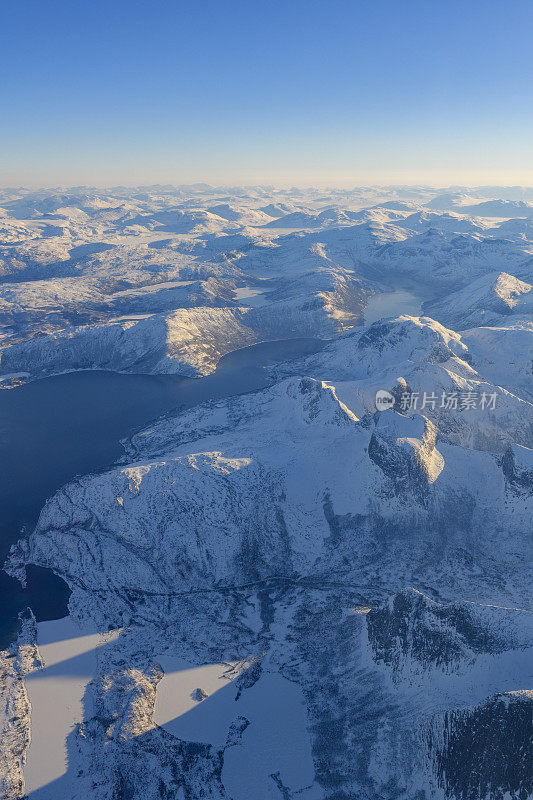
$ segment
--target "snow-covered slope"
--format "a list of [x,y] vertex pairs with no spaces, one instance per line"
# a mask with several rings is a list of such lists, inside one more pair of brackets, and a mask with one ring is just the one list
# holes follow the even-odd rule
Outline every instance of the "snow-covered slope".
[[[79,328],[91,324],[110,326],[105,338],[116,339],[116,318],[157,314],[166,317],[179,309],[222,308],[236,310],[241,286],[263,294],[252,326],[260,338],[283,338],[295,336],[333,336],[362,322],[366,300],[374,294],[406,287],[428,302],[425,313],[452,328],[501,324],[500,313],[522,316],[531,312],[522,285],[533,282],[531,218],[512,219],[513,229],[471,211],[478,207],[471,197],[453,195],[446,201],[424,188],[389,190],[388,197],[378,190],[331,191],[325,192],[291,190],[268,193],[261,189],[235,190],[194,187],[117,190],[108,194],[82,190],[64,192],[4,193],[0,231],[0,348],[11,371],[42,375],[46,369],[31,366],[31,353],[23,345],[37,336],[54,337],[35,346],[44,352],[69,339],[72,355],[57,357],[65,370],[91,360],[75,352],[75,342],[101,335],[100,329]],[[121,365],[119,355],[108,360],[120,369],[133,369],[127,349]],[[525,202],[511,199],[508,191],[501,203],[514,207]],[[140,351],[138,368],[152,369]],[[160,339],[150,342],[150,350],[161,348]],[[453,205],[454,212],[438,210]],[[514,289],[503,286],[514,279]]]
[[[77,699],[75,726],[50,746],[67,757],[63,774],[34,793],[36,800],[76,796],[94,800],[199,800],[297,800],[524,800],[530,796],[531,658],[530,551],[533,475],[531,227],[517,217],[508,228],[488,216],[515,217],[524,204],[509,188],[496,203],[491,190],[447,191],[425,187],[340,190],[191,187],[145,187],[106,194],[88,191],[0,193],[5,246],[0,299],[1,373],[28,373],[30,378],[87,368],[200,376],[213,372],[221,355],[255,342],[304,336],[331,340],[311,356],[270,367],[270,387],[167,415],[124,441],[122,461],[69,482],[48,500],[31,535],[13,547],[7,569],[22,577],[27,563],[54,569],[71,587],[69,630],[100,631],[98,653]],[[0,655],[1,787],[6,796],[22,799],[31,720],[27,688],[35,678],[44,682],[42,634],[28,611],[18,641]],[[397,315],[363,325],[368,298],[409,291],[423,303],[423,316]],[[389,397],[389,409],[377,410],[376,393]]]
[[[358,328],[328,345],[321,353],[310,357],[293,367],[316,378],[320,377],[335,384],[339,398],[350,405],[358,415],[375,412],[375,394],[380,390],[390,391],[395,398],[395,407],[410,415],[420,410],[439,427],[440,432],[453,443],[491,452],[503,452],[512,441],[529,446],[533,435],[533,407],[531,403],[531,327],[526,324],[513,328],[478,328],[459,334],[426,317],[419,318],[404,316],[394,320],[378,322],[362,329]],[[469,395],[474,400],[469,406],[466,402]],[[284,374],[283,366],[277,372]]]
[[505,324],[511,315],[516,319],[527,319],[533,316],[533,293],[531,284],[522,281],[507,273],[502,272],[484,276],[466,287],[443,298],[426,304],[424,308],[427,314],[441,321],[449,327],[459,330],[481,325]]
[[[74,501],[71,491],[47,506],[33,540],[32,556],[40,562],[53,550],[62,561],[65,574],[81,568],[86,588],[106,583],[162,591],[180,587],[174,566],[179,562],[188,587],[262,579],[276,575],[325,577],[333,567],[338,578],[355,579],[356,575],[384,588],[397,588],[422,577],[448,594],[465,588],[463,582],[473,580],[466,568],[469,532],[485,526],[483,537],[476,542],[476,560],[481,573],[469,586],[479,592],[488,552],[502,564],[520,553],[526,506],[505,512],[506,480],[500,461],[492,455],[436,442],[437,428],[423,416],[406,417],[393,411],[359,421],[329,385],[308,378],[284,380],[273,389],[164,423],[140,439],[149,456],[113,473],[82,479]],[[77,535],[87,541],[86,510],[77,521],[80,508],[89,509],[97,504],[99,519],[106,519],[106,544],[93,540],[100,554],[96,561],[66,566],[78,551]],[[501,600],[507,584],[518,599],[523,592],[511,566],[502,573],[499,588],[492,582],[490,596]],[[425,564],[426,553],[442,529],[446,530],[446,544],[431,566]],[[388,522],[392,526],[386,550],[377,529]],[[151,499],[166,484],[175,487],[155,504]],[[481,479],[469,488],[466,474],[475,467]],[[257,520],[255,498],[261,493],[264,515]],[[68,538],[64,541],[62,516],[67,513]],[[486,526],[498,507],[498,521]],[[123,575],[116,567],[124,561]]]
[[[129,719],[107,762],[121,776],[135,753],[152,752],[144,780],[150,787],[167,759],[164,732],[153,728],[149,698],[141,725],[133,724],[133,698],[144,696],[143,681],[159,682],[158,654],[187,656],[194,663],[247,662],[235,692],[246,692],[266,675],[281,675],[301,685],[307,705],[308,733],[315,759],[316,797],[334,797],[333,789],[378,799],[387,785],[400,797],[445,797],[470,785],[468,756],[458,768],[449,749],[482,724],[483,715],[504,733],[514,729],[520,743],[526,734],[506,712],[527,697],[501,694],[525,688],[529,616],[521,610],[527,604],[525,531],[531,510],[527,487],[511,453],[506,459],[448,444],[424,415],[410,417],[391,411],[358,419],[329,384],[308,378],[289,378],[262,392],[193,411],[162,422],[134,437],[128,447],[129,464],[72,482],[48,503],[28,544],[22,544],[17,557],[56,569],[72,586],[71,613],[104,629],[128,627],[101,661],[101,676],[91,688],[93,702]],[[95,778],[93,763],[107,735],[99,715],[86,721],[72,744],[82,776]],[[498,767],[486,745],[481,763],[486,782],[500,787]],[[189,764],[195,774],[229,754],[198,753]],[[527,778],[527,768],[518,763],[508,781],[516,799]],[[120,687],[133,665],[138,673],[129,676],[128,701]],[[432,600],[405,589],[410,585],[432,595]],[[186,777],[163,778],[167,789]],[[240,725],[238,698],[231,724]],[[226,749],[234,741],[228,728]],[[220,785],[213,796],[226,797]]]

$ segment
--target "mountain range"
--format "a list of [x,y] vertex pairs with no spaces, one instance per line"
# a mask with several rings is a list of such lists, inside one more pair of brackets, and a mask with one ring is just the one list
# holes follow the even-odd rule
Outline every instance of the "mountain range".
[[[83,705],[66,736],[66,766],[53,784],[27,786],[32,724],[31,683],[47,665],[39,650],[42,630],[31,609],[22,614],[18,637],[0,657],[1,733],[0,787],[4,797],[179,800],[526,800],[531,796],[531,535],[533,472],[533,229],[533,192],[474,188],[385,187],[344,190],[198,186],[31,191],[4,190],[0,197],[0,391],[17,393],[41,378],[90,369],[199,379],[215,372],[223,355],[263,342],[296,339],[320,340],[315,352],[273,359],[264,388],[174,409],[127,435],[120,459],[88,475],[76,475],[48,499],[33,527],[13,545],[4,569],[24,582],[28,564],[48,569],[65,580],[71,591],[67,614],[81,635],[100,635],[94,671],[83,685]],[[381,391],[391,399],[386,411],[376,405]]]

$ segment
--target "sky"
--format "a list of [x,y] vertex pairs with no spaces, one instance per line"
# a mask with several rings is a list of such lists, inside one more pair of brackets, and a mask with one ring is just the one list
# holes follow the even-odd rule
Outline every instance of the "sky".
[[0,185],[53,186],[207,182],[214,184],[346,185],[394,184],[533,185],[533,8],[529,0],[403,0],[328,0],[218,0],[104,0],[4,0],[0,36]]

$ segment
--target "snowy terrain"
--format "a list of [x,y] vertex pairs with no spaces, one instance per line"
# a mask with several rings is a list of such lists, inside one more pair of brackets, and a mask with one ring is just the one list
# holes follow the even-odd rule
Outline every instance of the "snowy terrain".
[[[335,190],[195,186],[31,191],[4,190],[0,195],[0,391],[18,392],[18,384],[83,368],[199,377],[213,373],[222,355],[257,342],[305,337],[328,340],[319,352],[269,367],[272,386],[173,412],[126,439],[122,461],[71,481],[48,500],[31,535],[21,538],[7,561],[11,574],[23,575],[26,563],[52,568],[72,589],[67,620],[37,624],[27,611],[17,640],[0,657],[0,796],[7,798],[133,800],[526,800],[531,796],[532,651],[531,558],[533,463],[533,190],[399,188]],[[390,408],[376,411],[376,392],[389,393]]]

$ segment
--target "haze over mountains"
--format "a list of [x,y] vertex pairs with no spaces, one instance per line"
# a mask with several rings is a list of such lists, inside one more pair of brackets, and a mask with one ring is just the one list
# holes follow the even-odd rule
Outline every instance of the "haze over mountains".
[[[90,190],[25,193],[4,190],[1,199],[0,291],[2,374],[23,372],[35,377],[83,367],[199,375],[211,371],[222,353],[259,340],[304,336],[331,337],[363,321],[367,301],[377,293],[416,285],[417,294],[439,312],[432,316],[458,330],[490,322],[492,326],[530,310],[531,226],[532,200],[486,200],[482,191],[437,194],[426,188],[327,192],[295,190],[273,192],[265,189],[220,190],[195,186],[179,188],[116,189],[106,194]],[[446,310],[444,294],[452,297],[453,310]]]
[[[0,192],[0,386],[11,393],[40,378],[86,369],[199,378],[212,374],[223,355],[259,342],[308,338],[326,340],[320,351],[270,365],[267,388],[170,413],[126,438],[122,461],[71,481],[48,500],[33,531],[12,549],[7,569],[23,579],[26,564],[51,568],[71,587],[70,624],[101,638],[66,735],[67,762],[51,783],[26,785],[25,760],[39,695],[30,711],[27,692],[39,669],[39,628],[28,612],[17,640],[1,658],[4,757],[0,762],[0,785],[6,798],[51,798],[223,800],[525,800],[532,795],[529,742],[531,730],[531,584],[530,573],[533,466],[533,189],[397,187],[339,190],[196,186],[26,191],[11,189]],[[389,410],[376,410],[376,393],[382,389],[392,397]]]

